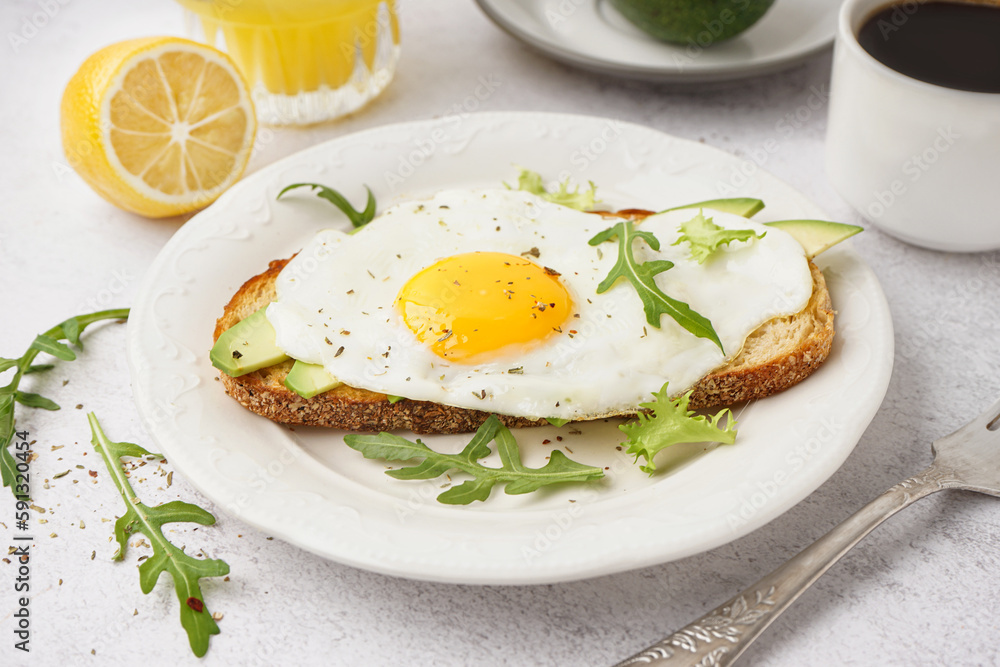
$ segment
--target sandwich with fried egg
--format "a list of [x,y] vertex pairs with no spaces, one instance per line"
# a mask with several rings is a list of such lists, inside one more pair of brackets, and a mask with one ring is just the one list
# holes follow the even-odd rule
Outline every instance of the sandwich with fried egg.
[[[634,209],[598,215],[555,204],[533,193],[511,190],[449,190],[422,201],[398,204],[353,234],[324,229],[292,258],[277,260],[238,289],[216,323],[212,358],[227,393],[248,409],[276,422],[375,432],[405,429],[419,433],[473,432],[492,413],[512,428],[635,414],[639,404],[668,381],[672,395],[691,391],[690,408],[731,405],[772,395],[805,379],[828,358],[834,334],[834,311],[823,276],[810,257],[860,229],[834,223],[762,225],[720,200],[658,213]],[[699,254],[694,233],[685,226],[695,215],[730,240]],[[636,238],[622,239],[628,229]]]

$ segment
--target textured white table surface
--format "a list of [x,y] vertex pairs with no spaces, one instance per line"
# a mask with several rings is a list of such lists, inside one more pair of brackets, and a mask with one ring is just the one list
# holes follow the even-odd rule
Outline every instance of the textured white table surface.
[[[203,585],[211,608],[224,614],[204,665],[606,665],[650,644],[755,581],[892,484],[928,464],[930,441],[966,422],[1000,394],[1000,254],[947,255],[913,248],[870,228],[854,245],[878,274],[891,306],[896,332],[895,372],[886,398],[874,421],[843,468],[809,498],[759,531],[713,551],[661,566],[576,583],[527,587],[480,587],[431,584],[391,578],[331,563],[261,534],[222,513],[177,475],[168,489],[164,477],[152,476],[136,488],[149,503],[180,499],[200,503],[220,516],[217,526],[174,534],[183,545],[229,561],[232,576]],[[59,141],[58,106],[63,86],[87,55],[110,42],[142,35],[183,32],[179,9],[167,0],[139,4],[120,0],[8,0],[0,6],[0,211],[0,355],[19,355],[35,335],[74,313],[130,304],[142,273],[182,220],[150,221],[119,211],[98,198],[65,164]],[[438,117],[471,94],[485,75],[500,83],[481,109],[568,111],[621,118],[708,143],[738,156],[754,156],[767,141],[777,142],[762,166],[806,193],[839,220],[860,222],[826,182],[822,164],[830,54],[777,75],[708,89],[669,90],[589,75],[537,57],[494,27],[469,0],[413,1],[403,3],[404,54],[396,80],[366,111],[340,123],[272,132],[250,164],[250,172],[316,142],[393,121]],[[14,650],[15,565],[0,561],[0,665],[196,664],[177,619],[177,602],[167,576],[150,595],[141,595],[135,564],[146,548],[131,549],[124,563],[112,563],[111,520],[122,511],[121,502],[89,442],[85,410],[96,410],[113,439],[147,442],[132,403],[124,350],[125,327],[111,324],[89,333],[83,358],[30,380],[25,389],[45,392],[64,406],[59,412],[18,409],[19,423],[37,440],[33,476],[36,504],[31,582],[31,654]],[[1000,505],[991,498],[950,491],[924,501],[876,531],[801,598],[744,656],[749,665],[979,665],[1000,663]],[[5,490],[0,496],[0,539],[13,544],[13,503]],[[37,31],[30,26],[47,7],[51,15]],[[10,34],[29,36],[14,49]]]

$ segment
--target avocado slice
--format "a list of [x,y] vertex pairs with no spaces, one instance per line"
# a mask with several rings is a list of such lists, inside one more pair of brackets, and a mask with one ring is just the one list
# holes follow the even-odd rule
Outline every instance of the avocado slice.
[[324,392],[338,387],[343,384],[327,372],[323,366],[316,364],[311,364],[296,360],[283,383],[290,390],[307,399]]
[[721,199],[709,200],[686,205],[678,206],[661,211],[661,213],[678,210],[698,208],[707,208],[744,217],[749,218],[764,208],[764,204],[760,199],[746,198],[729,198]]
[[846,239],[864,230],[859,226],[820,220],[785,220],[765,223],[765,225],[783,230],[793,236],[804,248],[806,256],[810,259]]
[[213,366],[233,377],[238,377],[247,373],[279,363],[289,358],[275,343],[275,332],[265,314],[267,306],[264,306],[223,333],[212,348],[210,358]]

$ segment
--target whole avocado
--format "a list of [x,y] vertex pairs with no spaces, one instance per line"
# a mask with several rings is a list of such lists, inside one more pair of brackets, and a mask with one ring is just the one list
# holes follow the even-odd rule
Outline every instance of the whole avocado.
[[662,41],[683,44],[696,43],[703,47],[732,38],[752,25],[763,16],[775,0],[610,0],[611,4],[631,22],[650,35]]

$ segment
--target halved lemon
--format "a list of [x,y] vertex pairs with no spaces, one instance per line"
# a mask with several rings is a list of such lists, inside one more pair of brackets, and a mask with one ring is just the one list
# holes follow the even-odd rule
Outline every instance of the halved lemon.
[[242,175],[253,145],[256,121],[246,84],[228,55],[204,45],[176,37],[156,37],[124,41],[104,48],[88,58],[66,86],[61,106],[63,148],[71,165],[89,185],[110,202],[122,208],[149,217],[165,217],[189,212],[211,203]]

